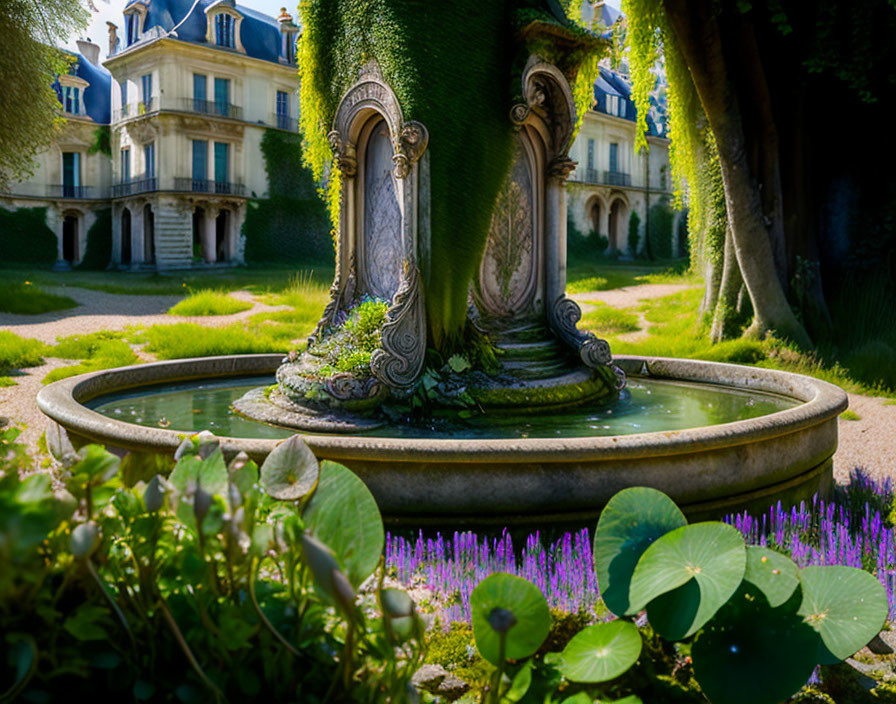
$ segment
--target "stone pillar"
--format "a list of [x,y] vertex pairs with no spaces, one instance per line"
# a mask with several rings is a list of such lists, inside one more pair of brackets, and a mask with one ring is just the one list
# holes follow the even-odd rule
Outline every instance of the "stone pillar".
[[122,236],[121,225],[121,217],[122,209],[120,205],[112,207],[112,224],[111,222],[112,238],[111,257],[108,268],[113,268],[121,263],[121,240]]
[[243,236],[242,229],[245,220],[247,205],[244,203],[234,206],[231,210],[231,232],[230,249],[232,262],[238,264],[245,264],[245,237]]
[[131,207],[131,268],[139,268],[144,260],[144,226],[143,209],[142,204],[138,205],[136,204]]
[[213,263],[217,261],[216,244],[216,222],[219,208],[208,205],[203,207],[204,215],[202,226],[202,245],[204,258],[207,263]]
[[545,302],[548,310],[565,295],[566,283],[566,272],[567,224],[565,179],[575,167],[575,162],[563,157],[554,160],[548,166],[546,174],[544,209],[545,213],[544,225],[545,247]]
[[600,234],[609,239],[610,231],[610,220],[612,208],[612,204],[608,200],[607,206],[601,209],[601,215],[602,225]]

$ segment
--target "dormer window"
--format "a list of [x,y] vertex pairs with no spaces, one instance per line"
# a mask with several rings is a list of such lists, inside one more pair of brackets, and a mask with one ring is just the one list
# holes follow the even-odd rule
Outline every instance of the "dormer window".
[[240,25],[244,16],[237,10],[233,0],[217,0],[206,8],[207,25],[206,40],[209,44],[213,44],[220,47],[231,49],[244,53],[244,49],[240,39]]
[[69,74],[59,76],[59,96],[64,112],[67,114],[75,116],[85,116],[86,112],[83,99],[85,89],[90,85],[85,79]]
[[142,33],[146,9],[144,5],[138,3],[125,12],[125,32],[126,46],[130,46],[138,42]]
[[235,48],[234,37],[235,21],[232,15],[222,13],[215,16],[216,40],[217,45],[231,48]]

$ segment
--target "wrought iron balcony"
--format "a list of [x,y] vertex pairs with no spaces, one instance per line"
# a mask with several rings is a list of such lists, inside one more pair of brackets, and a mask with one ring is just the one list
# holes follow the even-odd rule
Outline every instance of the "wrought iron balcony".
[[599,173],[596,169],[592,168],[585,169],[585,182],[590,183],[596,184],[600,183],[599,178]]
[[270,124],[280,129],[294,132],[298,130],[298,120],[287,115],[277,114],[272,114],[269,121]]
[[617,171],[604,171],[603,176],[603,182],[608,185],[623,186],[631,186],[631,178],[630,174]]
[[172,109],[185,112],[190,112],[199,114],[219,116],[233,119],[242,120],[242,108],[228,102],[195,98],[180,98],[175,101]]
[[113,112],[113,122],[118,122],[122,120],[158,111],[159,109],[159,102],[158,98],[151,98],[150,100],[142,101],[135,103],[128,103]]
[[157,179],[153,177],[121,182],[112,186],[112,197],[114,198],[155,191],[158,190],[157,185]]
[[244,184],[204,179],[184,178],[180,177],[174,179],[174,190],[180,192],[204,193],[211,194],[245,196],[245,188]]

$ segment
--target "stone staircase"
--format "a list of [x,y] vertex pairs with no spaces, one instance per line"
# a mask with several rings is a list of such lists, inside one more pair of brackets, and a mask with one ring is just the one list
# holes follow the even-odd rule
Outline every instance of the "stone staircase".
[[155,214],[154,226],[155,230],[155,255],[159,270],[191,267],[193,258],[192,229],[192,220],[190,214],[181,214],[176,209],[164,206],[159,208]]
[[575,368],[568,351],[543,324],[530,324],[491,333],[493,342],[503,353],[499,358],[505,372],[520,379],[532,380],[553,378],[567,373]]

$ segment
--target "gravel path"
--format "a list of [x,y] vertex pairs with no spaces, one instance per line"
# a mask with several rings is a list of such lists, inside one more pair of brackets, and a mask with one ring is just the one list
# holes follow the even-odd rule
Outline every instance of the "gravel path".
[[60,295],[66,295],[75,300],[79,305],[75,308],[36,315],[24,315],[0,313],[0,330],[7,330],[23,337],[33,338],[52,344],[60,337],[104,330],[120,331],[132,326],[183,323],[196,323],[211,327],[222,327],[259,313],[287,310],[288,306],[270,306],[256,301],[249,291],[238,291],[230,293],[233,297],[254,304],[251,309],[230,315],[212,316],[175,316],[166,314],[167,310],[180,301],[184,296],[160,295],[124,295],[71,287],[41,287],[46,291]]
[[[59,337],[105,330],[122,330],[129,326],[193,322],[208,326],[223,326],[261,312],[286,309],[257,303],[249,292],[241,291],[231,295],[255,304],[252,309],[229,316],[183,317],[165,315],[165,311],[181,299],[177,296],[129,296],[65,287],[54,290],[71,297],[81,304],[77,309],[33,316],[0,314],[0,329],[52,343]],[[849,407],[861,417],[858,421],[839,420],[840,445],[835,457],[835,476],[838,481],[847,481],[851,468],[862,467],[875,477],[891,476],[896,480],[896,406],[885,399],[849,394]],[[28,426],[22,437],[23,441],[33,444],[43,430],[44,418],[34,402],[43,378],[53,369],[73,362],[49,357],[45,365],[27,370],[15,379],[18,385],[0,389],[0,415]],[[612,290],[576,294],[572,297],[583,303],[600,300],[614,307],[629,308],[637,306],[639,301],[663,297],[692,287],[678,284],[649,284]],[[149,356],[138,352],[143,359]]]
[[[38,339],[48,344],[55,344],[57,338],[106,330],[120,331],[132,326],[147,326],[163,324],[194,323],[209,327],[223,327],[260,313],[288,310],[289,306],[270,306],[256,301],[249,291],[238,291],[229,293],[236,298],[253,304],[252,308],[232,315],[212,316],[169,316],[166,311],[181,300],[184,296],[170,295],[123,295],[73,287],[42,287],[45,291],[73,298],[80,305],[71,309],[35,315],[23,315],[0,313],[0,329],[12,332],[22,337]],[[27,426],[21,437],[25,443],[34,443],[43,431],[45,418],[36,405],[36,395],[42,387],[42,379],[53,369],[77,363],[77,361],[48,357],[45,365],[24,370],[20,376],[15,376],[16,386],[0,388],[0,415]],[[135,348],[136,355],[144,361],[152,361],[152,356]]]

